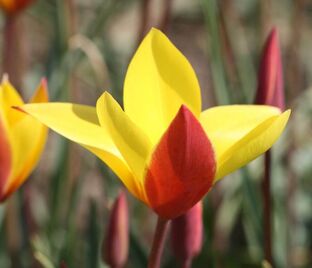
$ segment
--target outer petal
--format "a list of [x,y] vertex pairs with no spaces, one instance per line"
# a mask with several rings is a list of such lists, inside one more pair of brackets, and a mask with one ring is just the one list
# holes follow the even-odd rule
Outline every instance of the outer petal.
[[12,110],[11,106],[19,106],[24,104],[23,100],[22,99],[19,94],[13,86],[11,85],[6,76],[4,76],[0,88],[0,109],[8,126],[12,126],[22,118],[24,117],[24,115],[17,111]]
[[7,132],[3,122],[0,115],[0,203],[4,198],[4,188],[10,176],[10,174],[12,163],[12,153],[11,151],[9,137],[7,136]]
[[134,56],[128,68],[124,86],[124,101],[125,111],[130,117],[134,121],[147,133],[152,141],[156,143],[167,128],[177,113],[181,105],[184,104],[193,112],[195,116],[199,116],[201,109],[201,98],[199,85],[195,74],[190,64],[182,54],[170,41],[163,33],[156,29],[152,29],[142,42]]
[[127,165],[104,128],[100,127],[95,108],[90,106],[78,105],[67,103],[48,103],[44,104],[29,104],[18,108],[31,115],[42,123],[58,133],[71,140],[78,143],[95,154],[111,168],[121,179],[125,183],[127,187],[133,185],[133,177]]
[[184,213],[192,207],[205,195],[212,185],[215,173],[215,160],[212,146],[202,127],[192,113],[183,105],[177,115],[161,139],[152,156],[145,180],[145,186],[148,199],[151,207],[163,218],[174,218]]
[[35,92],[29,102],[32,103],[37,103],[48,102],[48,91],[47,80],[44,78],[43,78],[40,83],[40,84]]
[[[36,120],[24,114],[22,114],[10,107],[9,115],[18,113],[19,119],[14,122],[9,129],[13,159],[12,171],[9,179],[5,186],[4,193],[5,197],[9,196],[13,192],[22,184],[32,171],[39,159],[45,144],[47,135],[47,128]],[[47,86],[45,82],[41,82],[35,93],[32,101],[41,102],[48,101]]]
[[146,162],[150,154],[152,146],[149,140],[141,130],[131,121],[118,104],[109,93],[105,92],[98,100],[97,105],[97,112],[100,123],[103,127],[106,127],[112,139],[133,172],[137,180],[137,184],[141,189],[141,200],[145,200],[142,184],[143,177],[146,167]]
[[23,183],[35,166],[40,156],[45,144],[47,133],[47,129],[39,122],[30,117],[25,117],[17,122],[10,130],[10,134],[12,142],[13,160],[13,166],[12,173],[10,179],[6,185],[5,191],[7,196],[13,192]]
[[233,105],[231,106],[220,106],[215,108],[209,109],[202,113],[201,120],[207,134],[212,142],[217,158],[217,169],[216,180],[230,173],[251,161],[270,148],[281,134],[289,118],[290,110],[281,115],[279,109],[269,106],[239,105]]

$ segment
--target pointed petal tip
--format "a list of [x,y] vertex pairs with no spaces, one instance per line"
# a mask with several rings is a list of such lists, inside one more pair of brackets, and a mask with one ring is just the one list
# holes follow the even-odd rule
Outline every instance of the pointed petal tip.
[[283,71],[280,46],[278,34],[277,30],[274,26],[271,31],[266,40],[263,50],[261,58],[258,75],[258,90],[257,88],[255,103],[260,104],[272,105],[278,107],[283,111],[285,108],[284,85],[283,84]]
[[153,27],[152,26],[148,34],[161,34],[159,33],[163,34],[162,31],[157,28]]
[[46,77],[43,77],[40,82],[40,86],[48,93],[48,81]]
[[273,26],[270,32],[270,36],[274,37],[274,38],[278,37],[278,31],[276,26]]
[[42,78],[39,84],[39,85],[33,95],[29,102],[30,103],[44,103],[49,101],[48,85],[47,80],[46,78]]
[[196,118],[186,106],[182,105],[176,116],[173,120],[154,151],[145,178],[145,188],[149,203],[156,213],[164,218],[171,219],[176,217],[184,213],[198,202],[209,190],[213,183],[216,168],[215,155],[211,143],[199,122]]
[[9,77],[8,73],[4,73],[2,77],[1,84],[8,83],[9,81]]
[[109,101],[114,98],[112,96],[108,91],[104,91],[100,97],[98,98],[97,102],[99,102],[103,101],[105,104],[108,100]]
[[129,215],[128,206],[126,198],[126,194],[124,190],[122,190],[117,197],[113,205],[109,218],[109,222],[108,226],[106,230],[106,236],[103,242],[102,247],[102,256],[103,260],[107,262],[111,267],[123,267],[127,261],[129,245]]
[[123,189],[119,191],[118,198],[119,200],[120,198],[121,202],[125,203],[126,201],[127,203],[127,194],[126,190]]
[[267,41],[270,46],[272,46],[272,49],[277,50],[279,50],[279,36],[278,31],[276,27],[273,27],[268,37]]

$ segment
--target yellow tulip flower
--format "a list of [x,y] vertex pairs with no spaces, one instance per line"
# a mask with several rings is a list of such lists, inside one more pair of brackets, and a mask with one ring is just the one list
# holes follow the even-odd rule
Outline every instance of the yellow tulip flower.
[[7,14],[14,14],[24,9],[31,4],[35,0],[0,0],[0,8],[4,10]]
[[[47,128],[36,120],[11,108],[14,106],[22,106],[24,103],[19,94],[9,82],[5,76],[0,86],[0,202],[2,202],[8,198],[12,193],[18,189],[27,178],[37,163],[43,149],[46,140],[47,132]],[[30,101],[31,103],[48,102],[47,88],[45,80],[42,81]]]
[[69,139],[80,144],[103,160],[119,177],[132,194],[152,208],[160,217],[169,219],[179,216],[195,205],[210,189],[216,181],[246,164],[270,148],[281,134],[289,118],[290,110],[283,113],[277,108],[269,106],[245,105],[219,106],[201,112],[201,97],[199,85],[195,74],[189,62],[160,30],[152,29],[142,42],[129,65],[124,85],[124,111],[107,91],[98,99],[96,107],[67,103],[30,104],[21,107],[21,109],[52,129]]

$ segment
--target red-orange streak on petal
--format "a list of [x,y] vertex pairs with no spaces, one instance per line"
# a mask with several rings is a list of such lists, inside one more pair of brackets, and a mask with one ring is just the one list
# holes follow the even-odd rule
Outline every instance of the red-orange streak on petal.
[[4,191],[6,183],[9,178],[12,163],[11,150],[8,138],[6,132],[5,128],[0,117],[0,202],[4,201],[6,195]]
[[145,187],[148,200],[151,207],[163,218],[174,218],[184,213],[192,207],[205,195],[212,185],[215,172],[216,165],[212,146],[201,125],[191,112],[184,106],[182,106],[166,132],[161,139],[154,152],[145,179]]
[[280,51],[278,34],[276,29],[274,28],[271,32],[266,42],[263,52],[260,65],[258,77],[258,86],[256,98],[256,103],[259,104],[273,105],[283,110],[285,109],[284,96],[283,74],[282,65],[281,55]]

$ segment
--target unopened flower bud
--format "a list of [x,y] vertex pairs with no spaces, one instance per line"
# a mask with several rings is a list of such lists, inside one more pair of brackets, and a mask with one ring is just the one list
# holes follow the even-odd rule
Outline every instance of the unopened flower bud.
[[174,255],[184,263],[190,263],[194,257],[200,253],[202,247],[203,233],[202,210],[202,202],[200,201],[185,214],[173,220],[171,224],[171,237],[172,247]]
[[285,108],[284,92],[283,77],[283,73],[281,55],[277,30],[274,27],[271,32],[266,41],[262,55],[260,65],[258,76],[258,86],[255,103],[258,104],[262,104],[275,106],[279,108],[283,111]]
[[103,260],[113,268],[120,268],[124,266],[127,260],[128,256],[129,237],[128,216],[128,206],[127,202],[126,193],[122,191],[117,198],[114,204],[111,212],[105,239],[102,246],[102,254]]

